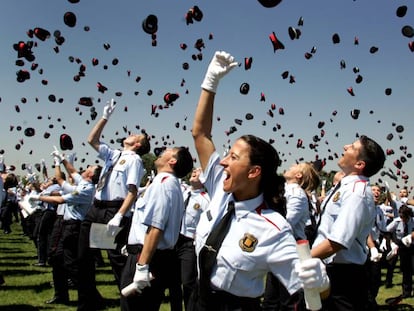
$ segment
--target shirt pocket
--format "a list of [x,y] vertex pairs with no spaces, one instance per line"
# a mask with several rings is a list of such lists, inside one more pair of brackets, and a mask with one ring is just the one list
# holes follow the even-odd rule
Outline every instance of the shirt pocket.
[[240,250],[236,250],[233,248],[226,249],[221,249],[219,254],[220,258],[218,260],[219,265],[217,271],[217,277],[220,281],[219,287],[224,290],[230,289],[234,280],[239,272],[245,272],[254,271],[257,267],[257,263],[254,258],[250,256],[245,254]]
[[114,178],[115,179],[113,179],[116,184],[120,185],[123,183],[124,177],[126,174],[126,165],[123,165],[117,164],[113,169],[112,173]]

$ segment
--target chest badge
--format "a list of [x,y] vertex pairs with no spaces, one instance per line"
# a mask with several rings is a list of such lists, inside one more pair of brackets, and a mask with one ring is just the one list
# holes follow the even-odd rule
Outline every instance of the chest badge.
[[199,210],[200,208],[200,204],[199,203],[195,203],[193,207],[195,210]]
[[337,194],[336,192],[333,198],[333,202],[337,202],[339,200],[340,196],[340,192],[338,190]]
[[119,164],[121,165],[125,164],[126,160],[124,159],[120,161]]
[[253,252],[258,242],[257,238],[251,234],[247,233],[245,233],[242,239],[239,240],[239,245],[243,251],[248,252]]

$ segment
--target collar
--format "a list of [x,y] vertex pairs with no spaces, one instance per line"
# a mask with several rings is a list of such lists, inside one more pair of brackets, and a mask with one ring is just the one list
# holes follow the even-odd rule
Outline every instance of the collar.
[[341,185],[343,185],[358,181],[367,182],[369,182],[369,178],[365,176],[361,175],[349,175],[344,177],[343,177],[341,181]]
[[[261,193],[260,195],[252,199],[243,201],[235,201],[235,214],[237,219],[239,219],[243,217],[249,213],[252,212],[262,204],[264,200],[263,194]],[[234,199],[232,195],[229,201],[233,199]]]

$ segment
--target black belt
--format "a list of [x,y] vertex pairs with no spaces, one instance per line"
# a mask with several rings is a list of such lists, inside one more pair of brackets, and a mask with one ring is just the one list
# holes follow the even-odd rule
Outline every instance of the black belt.
[[186,236],[180,233],[179,236],[179,241],[184,242],[191,242],[189,241],[193,242],[194,240],[195,239]]
[[109,201],[104,200],[100,200],[94,199],[93,205],[97,208],[118,208],[122,206],[123,200]]
[[233,305],[237,305],[242,306],[246,308],[246,310],[258,310],[258,306],[260,306],[260,297],[244,297],[236,296],[227,292],[219,290],[215,291],[214,290],[210,292],[209,297],[219,305],[227,305],[225,304]]
[[141,244],[136,244],[132,245],[128,244],[127,246],[126,244],[126,247],[128,254],[136,255],[142,252],[143,245]]
[[61,223],[69,225],[76,224],[80,224],[81,222],[81,220],[77,220],[72,219],[68,220],[63,220],[63,222]]

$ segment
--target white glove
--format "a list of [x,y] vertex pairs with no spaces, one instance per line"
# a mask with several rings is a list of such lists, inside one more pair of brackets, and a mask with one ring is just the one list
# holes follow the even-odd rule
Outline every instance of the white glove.
[[398,247],[399,249],[398,245],[397,245],[393,242],[391,242],[391,249],[389,253],[387,254],[386,259],[386,260],[390,260],[395,257],[398,253]]
[[114,236],[117,230],[120,226],[121,221],[123,217],[122,214],[118,213],[116,213],[114,217],[107,223],[107,229],[108,233],[112,236]]
[[409,234],[405,236],[401,239],[401,240],[404,245],[408,247],[412,244],[412,236],[413,235]]
[[129,255],[127,250],[127,246],[125,244],[121,249],[120,251],[121,255],[126,256],[128,256]]
[[404,197],[400,199],[401,202],[405,204],[407,203],[408,199],[407,197]]
[[388,182],[386,181],[384,181],[384,185],[386,192],[389,192],[390,191],[390,187]]
[[37,201],[39,200],[40,196],[40,194],[33,194],[35,193],[31,194],[33,193],[29,194],[28,199],[30,202]]
[[102,118],[106,120],[108,120],[111,115],[115,109],[116,103],[114,99],[111,99],[110,103],[109,100],[104,107],[103,111],[103,115]]
[[75,156],[76,158],[76,153],[74,152],[75,153],[68,154],[66,157],[67,161],[72,165],[74,164]]
[[26,165],[26,170],[29,175],[32,174],[33,174],[32,168],[31,164],[27,164],[29,165]]
[[203,81],[201,87],[206,90],[211,92],[216,93],[217,87],[220,79],[226,74],[233,68],[238,65],[234,60],[234,57],[227,53],[223,51],[216,51],[210,63]]
[[387,240],[384,238],[383,238],[379,247],[379,248],[381,252],[385,252],[387,249]]
[[382,254],[378,252],[377,248],[376,247],[372,247],[371,249],[370,247],[370,251],[371,255],[370,260],[373,262],[379,262],[382,256]]
[[150,287],[151,286],[150,282],[153,278],[152,274],[149,271],[149,265],[147,264],[143,265],[139,265],[137,262],[136,267],[136,269],[133,280],[139,293],[146,287]]
[[297,272],[303,288],[308,289],[314,289],[322,292],[329,288],[330,283],[329,279],[327,275],[325,266],[322,261],[318,258],[310,258],[297,263],[296,263],[295,267],[295,271]]
[[41,163],[42,167],[45,167],[46,165],[45,159],[41,159]]
[[57,149],[55,145],[54,147],[54,151],[50,154],[53,156],[54,160],[55,167],[56,166],[57,166],[61,164],[63,162],[64,158],[63,154],[60,153],[58,149]]

